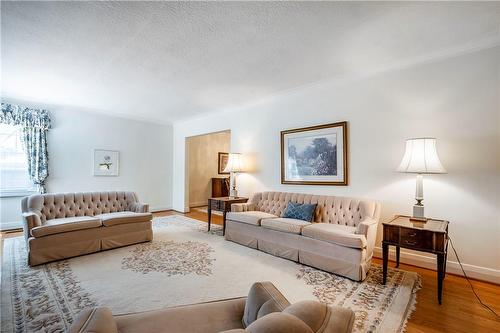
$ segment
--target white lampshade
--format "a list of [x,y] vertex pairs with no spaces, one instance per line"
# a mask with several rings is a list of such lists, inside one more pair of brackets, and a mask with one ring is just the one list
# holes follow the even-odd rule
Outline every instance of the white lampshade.
[[244,172],[244,168],[242,154],[238,153],[230,153],[229,155],[228,162],[224,170],[224,172]]
[[397,170],[398,172],[427,174],[440,173],[446,173],[445,169],[441,163],[437,153],[436,144],[436,138],[414,138],[406,140],[406,150],[402,160]]

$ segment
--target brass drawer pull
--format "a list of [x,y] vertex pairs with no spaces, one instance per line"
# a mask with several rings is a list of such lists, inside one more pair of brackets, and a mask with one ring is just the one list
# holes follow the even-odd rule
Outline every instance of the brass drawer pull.
[[418,234],[415,232],[411,233],[409,233],[408,236],[410,237],[414,237]]
[[405,242],[404,240],[405,244],[413,246],[419,243],[417,241],[413,241],[405,240]]

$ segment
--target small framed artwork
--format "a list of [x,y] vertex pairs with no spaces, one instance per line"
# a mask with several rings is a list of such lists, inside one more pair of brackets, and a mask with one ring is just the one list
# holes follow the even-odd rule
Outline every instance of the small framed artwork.
[[281,184],[287,184],[320,185],[348,185],[348,149],[347,122],[340,122],[335,123],[281,131]]
[[228,162],[229,154],[230,153],[220,152],[218,154],[218,174],[229,174],[229,172],[224,172],[224,170],[226,167]]
[[93,154],[93,176],[119,176],[119,151],[105,150],[98,149],[94,149]]

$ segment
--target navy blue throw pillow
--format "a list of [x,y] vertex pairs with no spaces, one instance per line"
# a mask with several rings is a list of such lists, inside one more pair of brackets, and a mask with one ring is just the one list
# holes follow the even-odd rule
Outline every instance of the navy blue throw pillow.
[[283,218],[290,218],[303,220],[309,222],[311,222],[313,218],[315,210],[317,205],[315,204],[302,204],[289,202],[285,210],[282,215]]

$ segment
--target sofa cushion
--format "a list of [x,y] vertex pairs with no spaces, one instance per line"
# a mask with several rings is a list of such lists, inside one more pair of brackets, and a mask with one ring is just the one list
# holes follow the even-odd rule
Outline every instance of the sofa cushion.
[[313,333],[315,332],[305,323],[298,318],[290,314],[282,312],[276,312],[267,315],[255,321],[250,325],[246,329],[247,332],[254,333]]
[[93,228],[97,228],[102,226],[101,220],[96,217],[80,216],[78,217],[74,217],[62,218],[47,220],[43,225],[36,227],[32,228],[30,233],[34,237],[41,237],[49,235],[79,230]]
[[226,218],[233,221],[250,224],[253,225],[259,225],[261,224],[261,220],[267,218],[277,218],[278,216],[269,213],[258,211],[247,211],[243,212],[228,212]]
[[303,227],[311,224],[311,223],[299,219],[285,218],[271,218],[269,219],[265,219],[261,220],[261,226],[265,228],[285,232],[297,234],[301,233]]
[[315,301],[307,300],[295,303],[286,308],[283,312],[290,314],[306,323],[314,332],[351,332],[355,316],[353,311],[351,309],[335,306],[331,306]]
[[317,205],[315,204],[302,204],[298,203],[288,202],[287,206],[282,216],[284,218],[289,218],[302,220],[304,221],[311,222],[313,218],[315,210]]
[[121,224],[138,223],[143,222],[147,222],[152,220],[152,213],[138,213],[127,211],[122,212],[118,212],[96,215],[96,217],[101,219],[103,225],[108,227]]
[[313,224],[306,226],[302,229],[302,235],[312,238],[348,247],[357,248],[361,249],[366,247],[366,240],[365,236],[356,234],[357,228],[344,225],[325,223],[313,223]]

